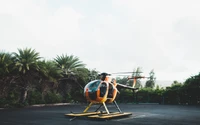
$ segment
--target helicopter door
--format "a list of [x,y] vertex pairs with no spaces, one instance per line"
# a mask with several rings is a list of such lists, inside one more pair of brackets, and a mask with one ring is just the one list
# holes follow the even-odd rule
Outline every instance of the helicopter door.
[[113,98],[113,91],[114,89],[113,84],[109,83],[108,98]]
[[107,91],[107,87],[108,87],[106,82],[102,82],[104,83],[101,83],[100,88],[100,97],[104,97]]

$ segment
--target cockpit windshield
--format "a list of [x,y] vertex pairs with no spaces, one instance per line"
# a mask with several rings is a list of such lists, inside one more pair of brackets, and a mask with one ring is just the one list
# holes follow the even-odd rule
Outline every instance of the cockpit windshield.
[[90,92],[95,91],[97,91],[99,85],[101,81],[102,80],[95,80],[90,82],[85,86],[84,90],[84,94],[87,88],[88,88],[89,93]]

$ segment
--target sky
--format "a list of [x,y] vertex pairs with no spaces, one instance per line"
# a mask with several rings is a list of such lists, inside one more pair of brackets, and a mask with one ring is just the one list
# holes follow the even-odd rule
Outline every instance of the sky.
[[[146,76],[153,68],[157,81],[172,81],[176,80],[182,82],[191,76],[196,75],[200,72],[199,66],[200,62],[199,54],[200,50],[200,1],[198,0],[111,0],[0,0],[0,51],[13,52],[17,52],[17,49],[30,48],[35,49],[40,55],[46,59],[52,59],[59,55],[65,54],[77,56],[89,69],[95,69],[101,72],[107,72],[111,73],[116,72],[132,71],[139,66]],[[163,86],[170,83],[163,82]]]

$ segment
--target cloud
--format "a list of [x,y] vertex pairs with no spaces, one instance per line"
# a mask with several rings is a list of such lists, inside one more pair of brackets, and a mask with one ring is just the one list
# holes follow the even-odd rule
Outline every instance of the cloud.
[[17,48],[30,47],[36,49],[44,57],[49,59],[53,58],[57,55],[64,54],[72,54],[79,57],[90,68],[95,68],[100,71],[114,72],[123,71],[130,71],[139,66],[147,73],[153,68],[158,78],[163,80],[174,79],[181,80],[199,71],[198,66],[200,59],[197,58],[200,51],[198,48],[199,44],[200,23],[199,25],[200,16],[198,15],[200,2],[193,0],[189,1],[183,0],[170,0],[166,1],[154,0],[142,0],[138,1],[134,0],[114,0],[97,2],[88,0],[86,1],[57,1],[35,0],[14,0],[8,1],[0,1],[0,41],[5,44],[1,44],[1,48],[14,52]]
[[[178,79],[182,79],[179,74],[186,73],[184,74],[189,74],[189,72],[196,72],[200,69],[196,69],[197,65],[196,65],[200,60],[196,58],[199,51],[197,46],[199,45],[199,36],[198,36],[200,28],[198,23],[200,17],[198,13],[200,11],[199,8],[200,2],[195,0],[189,1],[176,0],[170,1],[163,1],[155,0],[151,1],[145,0],[140,1],[124,0],[126,1],[120,0],[113,0],[113,7],[117,9],[122,10],[121,12],[125,13],[133,22],[137,24],[138,28],[137,32],[141,30],[144,37],[148,36],[146,42],[151,44],[155,47],[150,46],[152,52],[149,51],[149,58],[156,56],[155,60],[149,60],[149,66],[155,67],[155,71],[158,71],[159,74],[163,74],[160,72],[164,72],[168,74],[172,72],[175,72],[173,77],[174,79],[176,75]],[[141,38],[136,40],[141,41]],[[147,65],[143,64],[145,67]],[[191,69],[191,64],[193,66]],[[186,77],[186,75],[183,76]]]
[[15,48],[30,47],[34,48],[46,56],[48,56],[48,52],[54,50],[55,54],[59,54],[63,53],[68,49],[70,49],[80,41],[80,36],[79,19],[81,18],[81,14],[76,12],[73,8],[66,5],[62,5],[52,11],[52,10],[45,1],[27,1],[25,0],[17,1],[2,1],[0,8],[0,22],[1,28],[0,32],[1,36],[1,41],[6,42],[1,48],[11,48],[12,52],[17,49]]

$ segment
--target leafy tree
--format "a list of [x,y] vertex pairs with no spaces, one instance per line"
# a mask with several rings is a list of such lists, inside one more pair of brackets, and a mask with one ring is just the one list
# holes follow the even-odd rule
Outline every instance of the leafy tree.
[[172,81],[174,82],[170,85],[173,86],[178,86],[176,85],[181,86],[181,83],[175,80],[176,81]]
[[146,81],[145,87],[148,88],[154,88],[155,86],[155,78],[156,80],[154,70],[151,70],[149,74],[149,79],[150,80]]
[[95,70],[97,69],[91,69],[93,70],[89,70],[89,81],[96,80],[98,77],[99,72],[97,71]]
[[185,98],[186,98],[188,104],[200,104],[200,73],[197,75],[192,76],[185,81],[183,85],[183,89],[185,94]]
[[116,79],[117,84],[118,83],[123,84],[127,84],[127,78],[125,77],[122,78],[118,77]]
[[181,90],[182,88],[182,84],[177,82],[178,81],[174,81],[171,85],[171,87],[167,87],[164,93],[165,101],[165,103],[170,104],[180,104],[181,100],[181,96],[182,92]]

